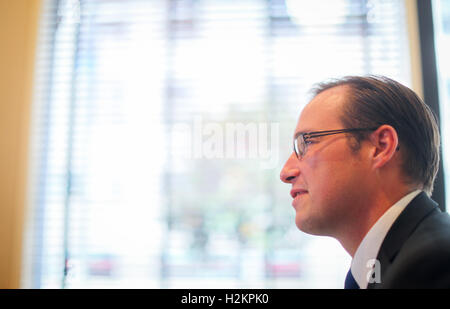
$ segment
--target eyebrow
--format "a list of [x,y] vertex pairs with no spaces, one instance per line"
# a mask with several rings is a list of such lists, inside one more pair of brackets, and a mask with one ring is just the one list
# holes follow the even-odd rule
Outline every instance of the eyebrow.
[[301,135],[307,133],[305,132],[299,131],[301,132],[296,132],[294,135],[294,139],[295,139]]
[[349,129],[336,129],[332,130],[316,131],[312,131],[308,132],[300,131],[296,133],[295,132],[294,139],[301,135],[308,135],[308,138],[320,137],[323,136],[336,134],[345,133],[356,131],[363,131],[367,130],[368,131],[375,130],[378,128],[351,128]]
[[301,135],[306,134],[317,132],[318,131],[310,130],[303,130],[305,131],[301,130],[303,131],[299,131],[294,134],[294,139]]
[[340,131],[346,131],[349,129],[335,129],[331,130],[313,131],[300,131],[295,133],[294,138],[294,139],[301,135],[310,135],[311,138],[323,136],[321,135],[328,135],[336,133],[345,133],[343,132],[337,132]]
[[304,130],[306,131],[299,131],[294,134],[294,138],[296,138],[301,135],[304,134],[310,133],[315,131],[308,130]]

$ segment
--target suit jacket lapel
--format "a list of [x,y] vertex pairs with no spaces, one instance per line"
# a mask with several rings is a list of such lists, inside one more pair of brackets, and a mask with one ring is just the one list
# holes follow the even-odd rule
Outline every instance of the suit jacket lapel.
[[[421,221],[432,211],[437,208],[438,210],[438,205],[423,192],[414,198],[399,216],[391,227],[384,240],[378,254],[377,258],[381,266],[381,279],[383,276],[389,268],[402,246]],[[367,288],[373,288],[376,284],[370,283]]]

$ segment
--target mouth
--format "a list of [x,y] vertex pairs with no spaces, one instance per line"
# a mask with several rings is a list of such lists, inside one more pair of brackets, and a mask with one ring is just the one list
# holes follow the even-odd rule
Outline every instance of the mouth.
[[308,192],[307,190],[301,189],[292,189],[290,193],[293,199],[294,199],[299,196],[300,196]]
[[298,189],[297,190],[293,190],[291,191],[291,195],[293,199],[292,201],[292,205],[297,212],[300,204],[300,199],[308,193],[308,191],[301,189],[302,190]]

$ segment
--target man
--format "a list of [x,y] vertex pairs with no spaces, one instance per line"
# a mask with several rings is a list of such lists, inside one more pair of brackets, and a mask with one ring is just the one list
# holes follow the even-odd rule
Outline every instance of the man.
[[439,162],[439,132],[433,113],[412,90],[386,77],[359,77],[353,76],[321,84],[315,89],[313,98],[302,111],[294,135],[294,151],[285,164],[280,175],[282,181],[292,185],[293,206],[296,212],[295,222],[299,229],[310,234],[331,236],[337,239],[352,257],[351,267],[345,282],[346,288],[450,288],[450,217],[441,211],[430,197]]

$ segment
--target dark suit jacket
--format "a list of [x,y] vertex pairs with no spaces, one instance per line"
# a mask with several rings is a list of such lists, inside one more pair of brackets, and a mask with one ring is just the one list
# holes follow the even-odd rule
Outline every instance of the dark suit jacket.
[[380,248],[377,259],[380,263],[381,269],[380,283],[369,283],[368,288],[450,288],[450,216],[439,209],[437,204],[422,192],[411,201],[397,219],[388,232]]

